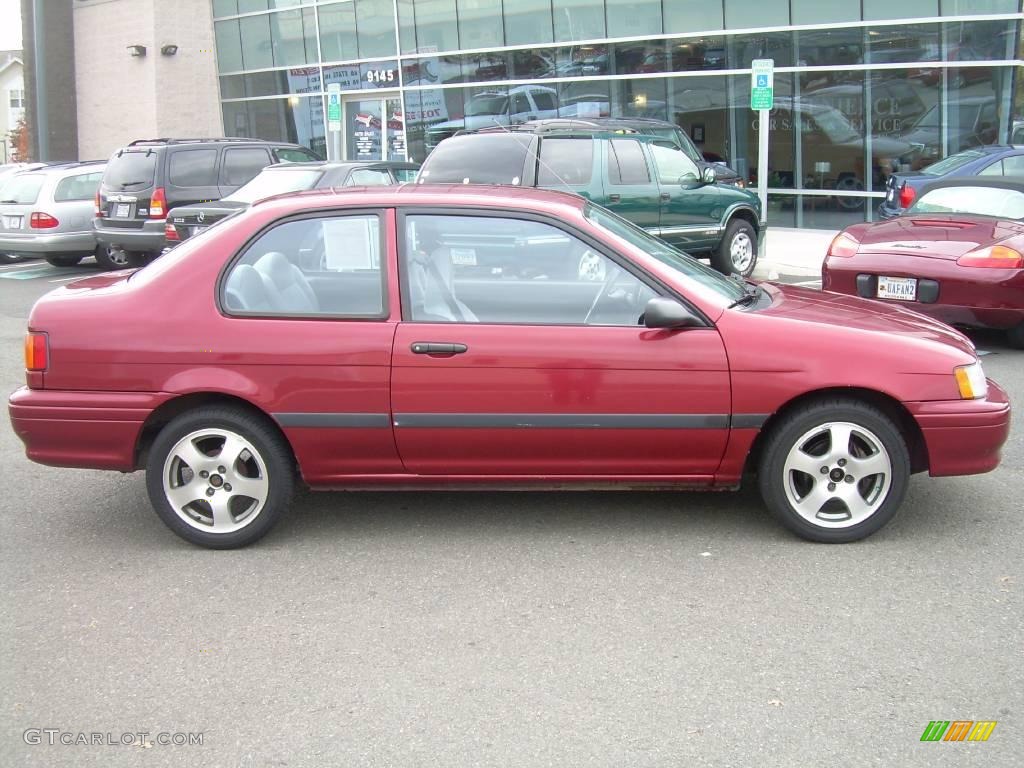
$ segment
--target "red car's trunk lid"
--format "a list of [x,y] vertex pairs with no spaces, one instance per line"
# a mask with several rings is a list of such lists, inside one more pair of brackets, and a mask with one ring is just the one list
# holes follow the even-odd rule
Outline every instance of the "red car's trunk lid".
[[908,255],[947,260],[955,260],[971,251],[992,245],[1012,236],[1024,234],[1024,225],[1008,220],[951,214],[906,214],[891,220],[867,226],[854,235],[860,242],[859,253],[872,254],[878,253]]

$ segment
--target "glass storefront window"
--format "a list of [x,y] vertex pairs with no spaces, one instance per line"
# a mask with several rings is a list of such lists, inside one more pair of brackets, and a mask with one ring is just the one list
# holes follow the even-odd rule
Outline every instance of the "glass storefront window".
[[774,60],[776,67],[789,66],[794,66],[793,49],[793,32],[766,32],[741,35],[733,35],[728,37],[729,55],[729,68],[749,68],[754,59],[770,58]]
[[506,45],[515,45],[537,43],[548,43],[553,41],[551,0],[516,0],[512,3],[504,2],[504,18]]
[[554,13],[554,25],[555,41],[571,41],[600,39],[606,37],[606,20],[603,0],[552,0],[552,9]]
[[[832,66],[841,68],[847,65],[862,64],[866,61],[866,50],[867,46],[865,30],[861,28],[849,28],[845,29],[803,30],[794,32],[794,54],[798,66]],[[838,75],[842,72],[835,72],[828,75]]]
[[650,118],[662,120],[668,120],[668,105],[666,96],[667,86],[664,78],[652,78],[652,79],[612,81],[611,114],[616,116]]
[[755,28],[788,25],[790,21],[789,0],[724,0],[725,6],[725,25],[727,29]]
[[303,97],[293,96],[286,99],[271,99],[242,102],[227,102],[223,104],[224,128],[226,135],[292,142],[306,147],[322,157],[326,157],[323,100],[319,97]]
[[238,71],[243,69],[241,42],[238,21],[234,20],[215,22],[214,27],[217,54],[218,70],[222,72]]
[[392,0],[357,0],[355,4],[356,12],[356,24],[359,58],[371,58],[397,55],[394,16],[394,8]]
[[238,13],[238,5],[237,0],[213,0],[213,16],[215,17],[230,16]]
[[889,64],[941,60],[941,54],[939,44],[939,26],[935,24],[899,24],[874,27],[867,30],[868,38],[868,64]]
[[502,17],[502,0],[457,0],[457,16],[460,46],[466,49],[497,47],[504,45]]
[[988,14],[1019,12],[1019,0],[942,0],[941,5],[942,15],[951,15]]
[[791,0],[792,25],[832,23],[850,21],[858,21],[862,18],[859,5],[848,0]]
[[606,15],[608,28],[613,31],[614,36],[620,37],[662,33],[662,0],[606,0]]
[[317,61],[316,33],[314,9],[305,9],[269,14],[271,26],[273,55],[275,66],[292,65],[299,65]]
[[245,69],[251,69],[270,68],[274,66],[273,48],[271,43],[270,14],[238,18],[239,32],[242,45],[242,61]]
[[349,1],[320,6],[318,10],[321,53],[324,61],[352,60],[359,58],[356,34],[354,3]]
[[1008,60],[1015,58],[1018,21],[1003,21],[979,21],[957,22],[943,25],[945,60],[951,62],[965,61]]
[[898,18],[910,18],[914,17],[925,18],[939,15],[938,0],[901,0],[901,2],[894,2],[890,0],[862,0],[864,20],[882,20]]
[[678,33],[718,30],[724,28],[724,16],[722,4],[717,2],[699,3],[675,2],[664,4],[664,33]]
[[711,162],[725,162],[743,175],[745,169],[734,167],[731,140],[730,112],[728,103],[727,78],[723,76],[675,78],[669,81],[667,92],[667,119],[680,127],[688,134],[704,157]]
[[562,83],[557,85],[558,109],[558,117],[581,118],[607,117],[612,115],[609,89],[610,85],[609,81],[594,80]]

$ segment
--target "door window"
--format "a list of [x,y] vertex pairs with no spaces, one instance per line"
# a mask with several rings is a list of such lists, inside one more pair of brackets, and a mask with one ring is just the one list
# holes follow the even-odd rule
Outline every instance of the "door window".
[[1003,174],[1007,176],[1024,176],[1024,155],[1015,155],[1003,159]]
[[696,181],[699,177],[699,171],[691,159],[679,148],[674,145],[666,146],[653,142],[650,146],[657,170],[659,183],[664,184],[680,184],[687,180]]
[[232,266],[224,280],[221,298],[222,305],[229,313],[238,314],[347,318],[378,318],[384,316],[384,277],[381,265],[381,230],[379,217],[374,214],[310,218],[282,223],[262,234]]
[[608,174],[610,183],[614,185],[627,185],[646,184],[650,182],[650,177],[645,157],[638,141],[632,140],[611,140],[609,144],[608,163]]
[[591,325],[638,326],[647,301],[657,294],[650,287],[602,253],[557,227],[541,222],[488,216],[456,216],[406,215],[402,265],[407,318],[419,322],[500,323],[540,325]]
[[173,186],[182,187],[196,187],[213,186],[217,184],[216,173],[217,149],[190,149],[171,152],[169,166],[169,181]]
[[317,156],[307,150],[299,148],[276,148],[274,151],[278,159],[283,162],[307,162],[321,160]]
[[221,184],[237,187],[246,183],[252,179],[265,167],[270,164],[270,158],[266,150],[262,148],[230,148],[226,150],[224,164],[221,176]]
[[546,138],[541,140],[541,154],[538,175],[538,185],[556,188],[565,185],[583,185],[591,183],[592,174],[594,140],[589,138],[577,139],[568,139]]
[[978,175],[983,176],[1000,176],[1004,175],[1003,164],[1003,160],[999,160],[983,168]]

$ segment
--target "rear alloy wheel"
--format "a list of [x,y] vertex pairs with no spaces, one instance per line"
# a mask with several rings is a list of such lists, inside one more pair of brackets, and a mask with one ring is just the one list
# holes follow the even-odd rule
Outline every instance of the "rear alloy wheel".
[[883,527],[895,514],[903,500],[910,476],[909,454],[904,438],[891,420],[880,410],[856,400],[836,399],[809,404],[792,413],[774,427],[764,448],[759,469],[759,483],[765,503],[783,524],[803,538],[826,543],[845,543],[865,538]]
[[1024,348],[1024,321],[1015,327],[1007,331],[1007,337],[1010,344],[1017,348]]
[[194,544],[217,549],[238,548],[257,541],[275,525],[287,509],[294,483],[293,463],[289,450],[275,429],[258,417],[232,407],[204,407],[177,417],[160,432],[152,446],[147,464],[147,489],[155,511],[176,534]]
[[83,257],[82,256],[68,255],[47,255],[43,258],[51,265],[57,267],[71,267],[77,265]]
[[115,246],[105,246],[101,245],[96,248],[94,255],[98,264],[106,270],[119,270],[140,267],[147,263],[148,259],[146,252],[126,251]]
[[735,273],[747,278],[753,273],[757,259],[757,234],[752,225],[744,219],[733,219],[728,225],[718,248],[711,256],[711,265],[720,272],[727,275]]

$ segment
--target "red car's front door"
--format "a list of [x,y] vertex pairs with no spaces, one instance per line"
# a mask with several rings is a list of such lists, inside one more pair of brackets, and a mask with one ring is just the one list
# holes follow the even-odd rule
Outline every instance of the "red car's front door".
[[647,300],[658,292],[601,251],[549,223],[492,215],[403,215],[403,321],[393,344],[392,413],[398,450],[408,471],[421,474],[512,476],[684,475],[709,478],[719,465],[728,435],[730,404],[729,374],[723,342],[714,327],[670,331],[648,329],[638,323]]

